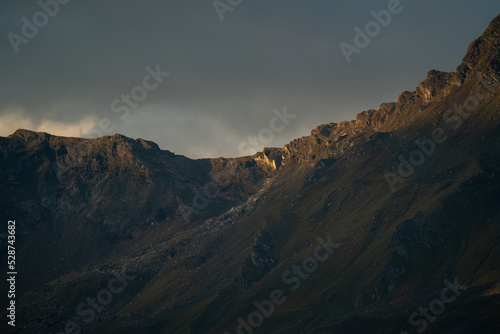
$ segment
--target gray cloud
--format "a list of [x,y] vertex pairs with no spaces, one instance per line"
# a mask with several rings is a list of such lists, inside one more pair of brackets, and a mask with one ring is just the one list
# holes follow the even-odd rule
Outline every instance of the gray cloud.
[[[8,32],[20,33],[23,16],[30,18],[40,9],[36,2],[7,0],[0,4],[0,50],[2,78],[0,82],[0,135],[6,135],[23,126],[60,132],[66,127],[70,133],[83,136],[90,124],[107,117],[112,120],[115,132],[156,141],[162,148],[193,157],[236,156],[238,144],[268,125],[273,109],[285,106],[298,117],[268,145],[280,146],[297,137],[307,135],[311,129],[322,123],[352,119],[360,111],[377,107],[382,102],[393,101],[401,91],[414,89],[430,69],[452,71],[459,63],[471,41],[478,37],[500,10],[498,1],[400,1],[405,9],[358,55],[354,55],[352,64],[347,64],[339,48],[340,41],[352,43],[354,26],[362,26],[371,19],[370,11],[386,8],[388,0],[289,2],[245,1],[232,12],[226,13],[224,22],[220,22],[211,2],[177,1],[72,1],[60,8],[60,12],[25,45],[21,45],[19,54],[14,53],[7,37]],[[156,89],[149,92],[147,98],[122,121],[111,110],[111,102],[141,83],[147,67],[157,64],[172,74]]]

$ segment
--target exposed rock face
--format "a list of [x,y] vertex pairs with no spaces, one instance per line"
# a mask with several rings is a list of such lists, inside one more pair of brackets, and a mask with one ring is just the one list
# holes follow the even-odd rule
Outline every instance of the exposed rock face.
[[258,235],[255,236],[251,251],[243,266],[240,271],[240,274],[237,279],[237,283],[240,288],[247,289],[259,281],[276,266],[277,262],[276,253],[276,247],[275,247],[272,235],[266,231],[260,231]]
[[421,98],[422,103],[427,103],[429,102],[440,93],[444,97],[450,93],[452,89],[448,88],[450,79],[453,77],[453,73],[442,72],[433,70],[428,73],[427,79],[417,86],[416,95]]
[[284,158],[282,155],[282,149],[276,148],[264,148],[263,152],[258,153],[254,156],[254,160],[258,161],[262,161],[265,164],[269,166],[274,170],[278,169],[282,166]]
[[[18,266],[24,270],[18,281],[19,330],[32,333],[61,332],[69,320],[76,321],[82,333],[222,333],[236,331],[238,317],[245,319],[256,310],[254,301],[266,301],[275,288],[285,293],[286,299],[258,329],[263,333],[391,333],[416,330],[407,318],[439,296],[444,280],[457,278],[469,288],[433,322],[428,323],[427,333],[468,332],[497,333],[500,329],[499,209],[500,135],[499,16],[479,39],[472,43],[463,61],[454,74],[432,70],[414,92],[403,92],[395,102],[381,104],[379,109],[360,112],[355,120],[322,125],[281,148],[269,148],[249,158],[192,160],[161,149],[153,142],[116,135],[93,139],[67,138],[21,130],[0,141],[0,216],[17,221]],[[104,289],[117,272],[131,275],[130,283],[90,321],[76,313],[77,306]],[[319,237],[341,244],[314,271],[308,265],[297,289],[282,280],[282,275],[315,255]],[[386,172],[396,175],[392,189],[387,182]],[[5,280],[0,285],[3,292],[7,288]]]
[[492,21],[486,31],[476,40],[470,45],[461,65],[457,69],[454,79],[454,84],[461,84],[468,78],[472,76],[479,76],[488,80],[498,82],[500,78],[498,74],[500,69],[500,37],[500,21],[498,17]]

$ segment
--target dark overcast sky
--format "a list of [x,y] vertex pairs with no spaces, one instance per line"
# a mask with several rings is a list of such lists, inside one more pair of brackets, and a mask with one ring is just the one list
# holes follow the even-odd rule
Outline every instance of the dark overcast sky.
[[[401,91],[414,89],[431,69],[453,71],[460,62],[469,44],[483,32],[489,23],[500,11],[500,0],[401,0],[402,12],[393,16],[391,21],[348,65],[338,45],[342,42],[353,44],[355,26],[364,27],[372,18],[369,11],[387,9],[388,0],[338,1],[327,0],[307,1],[244,0],[220,20],[212,1],[174,0],[111,1],[75,0],[60,6],[59,11],[43,26],[43,15],[36,16],[42,22],[37,34],[19,46],[16,54],[9,40],[9,32],[22,36],[23,16],[33,23],[33,16],[42,9],[36,1],[2,0],[0,7],[0,136],[6,136],[20,127],[63,135],[84,136],[103,119],[109,119],[116,133],[155,141],[164,149],[193,157],[239,156],[238,146],[250,136],[256,136],[273,118],[273,109],[287,109],[295,118],[265,146],[281,146],[298,137],[306,135],[319,124],[353,119],[357,113],[396,99]],[[171,74],[122,120],[111,108],[113,101],[142,83],[148,67],[155,67]]]

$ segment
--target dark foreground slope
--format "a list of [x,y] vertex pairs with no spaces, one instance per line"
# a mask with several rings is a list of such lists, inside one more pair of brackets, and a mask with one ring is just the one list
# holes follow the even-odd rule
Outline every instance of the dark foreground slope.
[[[63,332],[77,326],[82,333],[235,333],[239,325],[241,332],[272,333],[391,333],[424,331],[428,333],[496,333],[500,332],[500,219],[499,208],[500,142],[500,18],[496,18],[482,36],[472,43],[456,73],[431,71],[415,92],[403,92],[397,101],[360,113],[354,121],[323,125],[281,149],[273,148],[247,158],[191,160],[160,149],[153,143],[117,135],[91,140],[59,137],[22,130],[0,140],[1,219],[16,219],[19,276],[17,331],[29,333]],[[330,253],[317,248],[329,238],[334,243]],[[201,198],[205,187],[212,198],[205,204]],[[193,204],[198,210],[187,213]]]

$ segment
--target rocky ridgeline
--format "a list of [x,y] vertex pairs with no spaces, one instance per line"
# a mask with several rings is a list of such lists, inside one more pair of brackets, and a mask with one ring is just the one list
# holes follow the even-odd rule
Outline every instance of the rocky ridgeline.
[[311,131],[311,135],[296,139],[286,145],[282,149],[276,148],[271,149],[267,148],[261,154],[265,162],[278,168],[283,165],[294,163],[300,164],[340,156],[352,147],[355,137],[367,141],[374,132],[389,132],[404,126],[421,111],[434,101],[445,98],[454,90],[468,81],[475,81],[484,80],[488,84],[499,81],[500,61],[500,38],[499,34],[500,18],[497,17],[490,25],[483,35],[471,44],[463,61],[453,73],[434,70],[429,71],[426,79],[417,86],[416,90],[412,92],[406,91],[400,94],[396,102],[382,103],[378,110],[371,109],[358,114],[355,120],[321,125]]
[[[407,124],[419,112],[432,102],[446,97],[456,88],[461,86],[469,80],[485,80],[489,84],[499,81],[500,57],[499,45],[500,41],[499,32],[500,19],[496,18],[490,25],[483,35],[471,44],[462,62],[453,73],[431,70],[424,81],[419,84],[413,92],[406,91],[400,94],[396,102],[382,103],[378,110],[371,109],[358,114],[355,120],[338,123],[323,124],[312,130],[310,135],[293,140],[282,148],[266,148],[261,152],[248,158],[257,162],[262,167],[267,166],[276,171],[285,165],[300,164],[340,156],[351,147],[354,137],[367,141],[374,132],[386,132],[394,130]],[[132,152],[150,151],[150,154],[158,155],[160,151],[165,154],[172,156],[177,156],[169,151],[161,151],[157,144],[142,139],[134,140],[118,134],[94,139],[61,138],[44,133],[37,133],[27,130],[20,129],[8,137],[26,142],[28,150],[41,150],[48,145],[55,147],[55,160],[66,153],[75,154],[66,151],[65,147],[79,145],[85,149],[87,144],[91,146],[94,154],[107,153],[117,158],[116,162],[121,164],[134,162]],[[219,159],[212,159],[217,166]],[[94,151],[97,146],[100,150]]]

